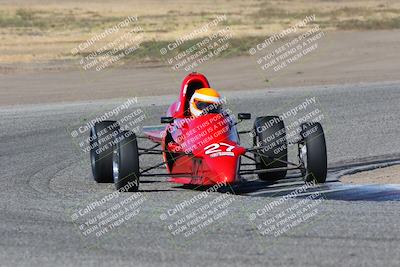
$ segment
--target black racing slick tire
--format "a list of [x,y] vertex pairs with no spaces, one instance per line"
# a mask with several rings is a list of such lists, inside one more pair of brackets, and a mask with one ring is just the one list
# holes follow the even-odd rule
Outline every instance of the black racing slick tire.
[[99,183],[113,183],[113,172],[112,163],[114,140],[115,136],[119,133],[120,129],[119,124],[115,121],[102,121],[96,123],[91,127],[90,136],[90,155],[92,171],[94,180]]
[[[257,170],[263,170],[275,168],[287,168],[287,143],[284,122],[277,116],[265,116],[263,117],[256,117],[254,124],[254,129],[253,142],[254,146],[261,146],[265,148],[256,151],[254,155],[255,157]],[[259,179],[266,181],[273,181],[284,178],[287,172],[286,170],[281,170],[279,171],[267,172],[258,174]],[[282,160],[280,162],[276,159]]]
[[304,177],[305,181],[310,182],[314,181],[317,183],[323,183],[326,181],[327,173],[327,156],[326,143],[324,134],[323,129],[320,123],[314,122],[309,123],[305,123],[301,124],[301,134],[302,140],[300,150],[300,157],[304,165],[305,170]]
[[133,192],[138,191],[139,185],[139,178],[140,174],[139,165],[139,154],[137,140],[136,136],[133,132],[127,131],[122,131],[117,138],[117,143],[114,150],[113,157],[113,176],[114,182],[116,189],[122,192]]

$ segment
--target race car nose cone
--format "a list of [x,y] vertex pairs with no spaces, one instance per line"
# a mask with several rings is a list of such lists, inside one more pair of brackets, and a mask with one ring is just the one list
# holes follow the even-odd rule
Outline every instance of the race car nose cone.
[[236,182],[239,165],[239,157],[236,155],[222,155],[216,154],[212,157],[204,157],[205,162],[210,170],[210,175],[206,178],[210,181],[208,182],[214,184],[223,183],[232,184]]

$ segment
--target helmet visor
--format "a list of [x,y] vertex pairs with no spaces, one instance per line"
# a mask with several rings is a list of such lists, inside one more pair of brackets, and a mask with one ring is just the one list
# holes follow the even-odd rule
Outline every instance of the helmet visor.
[[194,102],[197,109],[202,111],[202,112],[206,114],[209,113],[220,113],[221,111],[221,104],[217,103],[213,103],[197,100],[194,101]]

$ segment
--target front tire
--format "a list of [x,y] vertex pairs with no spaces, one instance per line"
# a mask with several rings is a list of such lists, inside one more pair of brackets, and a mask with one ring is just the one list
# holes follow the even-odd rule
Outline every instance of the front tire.
[[[287,163],[275,160],[278,159],[283,161],[287,161],[287,143],[284,122],[277,116],[265,116],[263,117],[257,117],[254,123],[254,128],[255,134],[253,140],[254,146],[265,146],[266,148],[259,150],[255,153],[256,165],[256,170],[262,170],[276,168],[287,168]],[[285,169],[281,171],[267,172],[258,174],[259,179],[267,181],[273,181],[284,178],[287,172]]]
[[94,180],[99,183],[113,183],[113,176],[112,159],[113,153],[114,139],[120,131],[120,127],[116,121],[102,121],[94,124],[91,129],[90,134],[90,157],[93,176]]
[[117,143],[114,150],[113,157],[113,176],[114,182],[116,189],[122,192],[134,192],[138,190],[139,186],[139,177],[140,173],[139,166],[139,155],[137,142],[136,135],[129,131],[123,131],[118,135],[117,139]]
[[300,157],[303,162],[305,168],[304,177],[305,181],[309,182],[314,181],[318,183],[323,183],[326,181],[327,171],[327,157],[326,144],[323,129],[320,123],[313,122],[311,123],[303,123],[301,126],[301,132],[302,142],[300,148]]

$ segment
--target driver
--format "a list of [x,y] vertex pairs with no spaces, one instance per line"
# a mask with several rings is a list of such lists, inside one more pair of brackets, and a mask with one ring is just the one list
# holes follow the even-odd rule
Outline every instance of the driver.
[[191,98],[189,103],[191,115],[194,117],[197,117],[205,114],[214,113],[221,113],[221,98],[219,93],[215,90],[211,88],[202,88],[195,91]]

